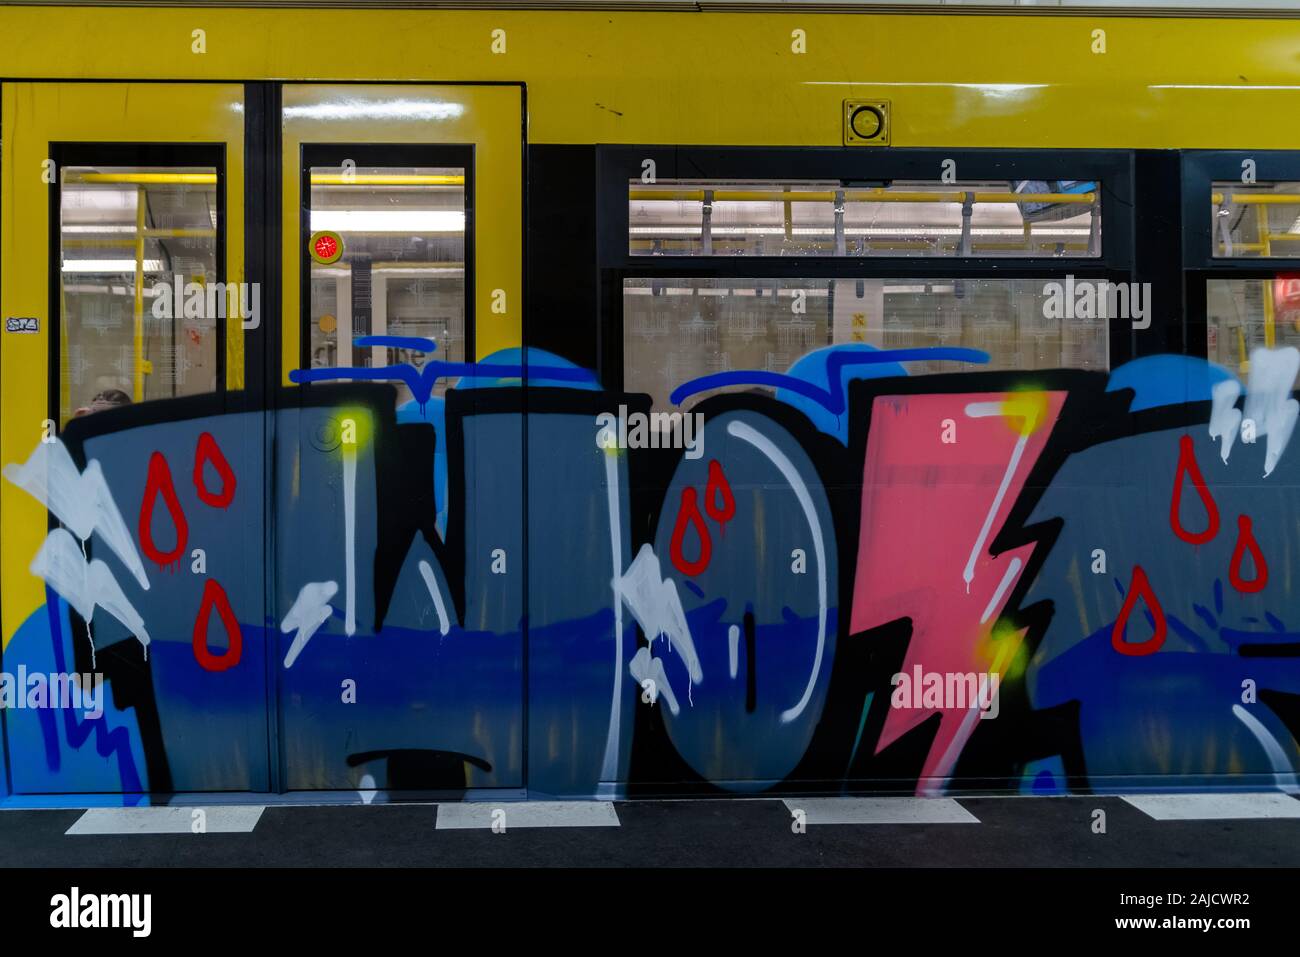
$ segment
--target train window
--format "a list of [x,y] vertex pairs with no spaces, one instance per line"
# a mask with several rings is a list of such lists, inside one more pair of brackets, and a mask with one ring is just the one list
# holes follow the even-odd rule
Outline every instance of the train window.
[[214,167],[63,166],[59,186],[59,422],[115,405],[216,391],[218,387],[224,308],[208,308],[209,291],[225,294],[219,279],[220,222],[217,171]]
[[[420,340],[433,342],[439,360],[464,361],[467,311],[466,256],[466,166],[361,166],[347,163],[310,166],[309,252],[311,256],[308,348],[311,367],[381,367],[402,362],[421,367],[435,350],[421,350]],[[408,343],[362,344],[363,337],[407,338]],[[406,387],[400,385],[399,404],[413,398]]]
[[1300,258],[1300,182],[1277,182],[1243,185],[1239,182],[1213,182],[1211,210],[1215,258]]
[[987,352],[988,362],[981,365],[939,357],[901,363],[909,374],[984,369],[1108,368],[1108,320],[1097,317],[1064,318],[1049,282],[1024,279],[730,279],[639,278],[623,280],[625,386],[632,391],[650,393],[657,407],[668,407],[670,392],[685,381],[720,372],[747,370],[784,373],[805,354],[822,347],[844,343],[860,343],[880,349],[959,347]]
[[1101,255],[1101,183],[1089,181],[894,182],[877,186],[847,186],[838,181],[739,180],[709,181],[678,179],[645,184],[638,180],[628,181],[630,255],[721,256],[1097,258]]
[[1250,355],[1255,349],[1300,346],[1300,274],[1266,279],[1208,279],[1207,284],[1207,314],[1208,358],[1237,374],[1248,374]]

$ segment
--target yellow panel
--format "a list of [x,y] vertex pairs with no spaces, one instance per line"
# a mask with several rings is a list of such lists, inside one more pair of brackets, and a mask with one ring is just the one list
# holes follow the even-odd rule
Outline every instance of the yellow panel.
[[[889,14],[576,12],[443,10],[54,7],[0,7],[0,63],[5,75],[24,77],[254,79],[429,82],[522,81],[529,87],[530,142],[840,145],[844,99],[890,99],[893,146],[1216,147],[1293,148],[1300,144],[1300,129],[1289,121],[1300,86],[1300,20],[1036,15]],[[792,52],[793,30],[805,30],[807,53]],[[504,30],[505,53],[492,53],[493,30]],[[1095,30],[1105,30],[1105,53],[1093,53]],[[196,30],[204,30],[205,53],[194,53]]]
[[[290,85],[283,90],[283,298],[282,329],[283,383],[298,364],[301,332],[300,263],[305,250],[299,231],[302,143],[458,143],[475,145],[474,198],[474,337],[476,358],[521,343],[522,289],[522,205],[521,90],[516,86]],[[494,290],[504,291],[505,312],[493,313]]]
[[[41,318],[39,335],[0,335],[0,464],[24,462],[40,439],[48,412],[49,300],[49,184],[42,178],[50,141],[226,143],[226,278],[244,282],[243,90],[240,85],[107,83],[4,83],[0,92],[3,139],[0,166],[3,172],[0,206],[0,312],[5,316],[32,316]],[[0,589],[4,597],[0,633],[6,645],[17,627],[43,602],[43,585],[27,568],[46,534],[46,512],[33,498],[6,481],[0,481]],[[242,388],[242,333],[238,318],[233,318],[227,332],[227,385]]]

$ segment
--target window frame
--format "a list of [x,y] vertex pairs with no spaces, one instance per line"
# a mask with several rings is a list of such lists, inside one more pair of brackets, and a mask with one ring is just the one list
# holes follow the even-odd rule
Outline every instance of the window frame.
[[1217,257],[1213,256],[1215,239],[1211,218],[1207,214],[1214,181],[1240,181],[1243,161],[1250,159],[1256,162],[1256,182],[1300,181],[1300,151],[1278,150],[1187,150],[1181,152],[1182,172],[1182,263],[1187,322],[1183,346],[1185,355],[1208,359],[1208,281],[1215,279],[1272,280],[1282,273],[1300,273],[1300,255],[1288,257]]
[[[64,317],[62,309],[62,200],[63,171],[69,167],[94,166],[130,167],[212,167],[216,173],[216,228],[215,259],[218,281],[227,283],[227,193],[226,144],[222,142],[199,143],[77,141],[60,141],[49,143],[49,152],[56,174],[49,186],[48,262],[50,334],[48,353],[48,415],[54,422],[60,422],[61,367]],[[217,321],[216,326],[215,389],[200,394],[214,394],[223,398],[227,395],[227,322]]]
[[299,369],[310,369],[311,279],[311,256],[307,250],[311,235],[311,191],[310,176],[312,167],[341,167],[345,160],[352,160],[358,168],[377,167],[440,167],[464,169],[465,230],[464,235],[464,361],[472,361],[475,354],[475,190],[474,167],[476,152],[474,143],[313,143],[303,142],[299,154],[300,201],[299,216],[299,242],[302,253],[299,257]]
[[1256,162],[1256,184],[1274,182],[1300,182],[1300,151],[1272,150],[1190,150],[1182,152],[1183,174],[1183,268],[1219,272],[1255,272],[1267,273],[1300,271],[1300,242],[1295,243],[1297,255],[1284,257],[1217,257],[1213,256],[1215,239],[1208,210],[1214,182],[1240,181],[1243,161],[1250,159]]
[[[1062,280],[1067,273],[1081,279],[1127,282],[1134,280],[1134,183],[1132,151],[1096,149],[1045,150],[908,148],[875,150],[833,147],[692,147],[660,146],[607,146],[597,148],[597,250],[599,281],[598,374],[609,389],[625,389],[623,280],[639,278],[726,279],[886,279],[925,281],[947,279],[1023,279]],[[1025,258],[874,255],[835,257],[726,256],[639,256],[629,253],[628,182],[639,178],[646,159],[655,161],[656,179],[763,179],[877,181],[939,179],[944,161],[955,161],[958,181],[1006,179],[1093,179],[1102,184],[1101,255],[1096,257],[1063,256]],[[1110,319],[1107,368],[1114,369],[1136,355],[1133,332],[1126,321]]]

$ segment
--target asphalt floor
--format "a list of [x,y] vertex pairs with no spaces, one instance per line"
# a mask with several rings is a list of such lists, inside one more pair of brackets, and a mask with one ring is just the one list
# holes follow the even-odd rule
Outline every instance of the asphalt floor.
[[1274,793],[1260,810],[1210,803],[1154,817],[1124,797],[1021,797],[831,799],[835,803],[771,799],[645,800],[578,805],[481,804],[471,807],[413,803],[244,807],[237,822],[224,824],[230,808],[175,802],[170,809],[0,809],[0,854],[5,867],[319,867],[715,867],[840,867],[1259,868],[1300,866],[1300,798]]

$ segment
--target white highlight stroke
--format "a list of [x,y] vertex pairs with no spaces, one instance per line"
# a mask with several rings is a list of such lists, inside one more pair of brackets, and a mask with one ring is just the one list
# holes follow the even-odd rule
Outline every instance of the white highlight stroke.
[[620,592],[620,571],[622,563],[621,526],[617,461],[615,456],[606,451],[604,457],[611,550],[611,567],[614,573],[611,581],[612,599],[615,617],[614,630],[615,648],[610,718],[600,780],[602,782],[613,782],[617,779],[619,741],[621,721],[623,628],[622,600]]
[[[993,523],[1021,459],[1029,437],[1029,429],[1024,429],[1015,445],[1000,484],[963,571],[963,578],[968,594],[973,580],[976,564],[992,529]],[[1007,415],[1002,402],[969,403],[964,410],[967,417],[976,418]],[[1015,415],[1014,417],[1027,419],[1027,416]]]
[[1022,565],[1021,559],[1017,556],[1011,559],[1002,579],[981,616],[980,623],[985,624],[998,609],[1007,591],[1014,581]]
[[738,673],[738,650],[740,635],[740,628],[733,624],[728,628],[729,672],[730,678],[735,679]]
[[1253,734],[1266,754],[1273,769],[1279,790],[1292,795],[1300,794],[1300,784],[1297,780],[1297,776],[1279,742],[1263,723],[1240,704],[1235,704],[1231,707],[1233,713]]
[[297,631],[282,665],[287,669],[291,667],[319,628],[328,620],[332,613],[329,602],[338,592],[337,581],[311,582],[304,585],[281,624],[281,632]]
[[449,633],[450,623],[445,604],[431,567],[427,561],[419,560],[417,568],[431,596],[439,622],[440,635],[444,637]]
[[[981,675],[980,686],[974,702],[963,717],[962,722],[934,769],[932,775],[920,783],[920,790],[927,796],[940,796],[946,791],[954,768],[981,715],[986,714],[996,717],[997,711],[982,712],[981,700],[987,700],[992,704],[999,692],[1000,678],[994,683],[989,675],[998,676],[1003,674],[1012,653],[1019,648],[1020,642],[1011,643],[1009,639],[1003,639],[1003,643],[996,657],[990,674]],[[991,686],[992,692],[991,696],[986,692]]]
[[104,542],[122,561],[143,589],[148,590],[150,586],[135,544],[109,489],[98,460],[90,460],[84,472],[79,472],[62,441],[56,438],[38,444],[25,464],[6,464],[2,470],[5,478],[37,499],[80,539],[85,542],[96,530]]
[[30,571],[43,580],[74,607],[86,622],[91,622],[96,605],[125,626],[146,649],[150,641],[143,619],[126,597],[109,567],[101,560],[95,559],[87,563],[80,546],[71,533],[61,527],[50,532],[30,565]]
[[355,602],[356,584],[355,559],[356,491],[356,475],[357,465],[355,444],[344,443],[343,450],[344,502],[345,522],[345,633],[350,637],[354,635],[356,628]]
[[822,531],[812,501],[804,484],[790,460],[771,440],[744,422],[734,420],[728,423],[728,433],[755,447],[777,467],[796,496],[812,533],[818,570],[818,637],[815,658],[808,683],[799,702],[781,714],[781,723],[789,723],[798,717],[808,705],[821,667],[825,648],[828,607],[825,546]]

